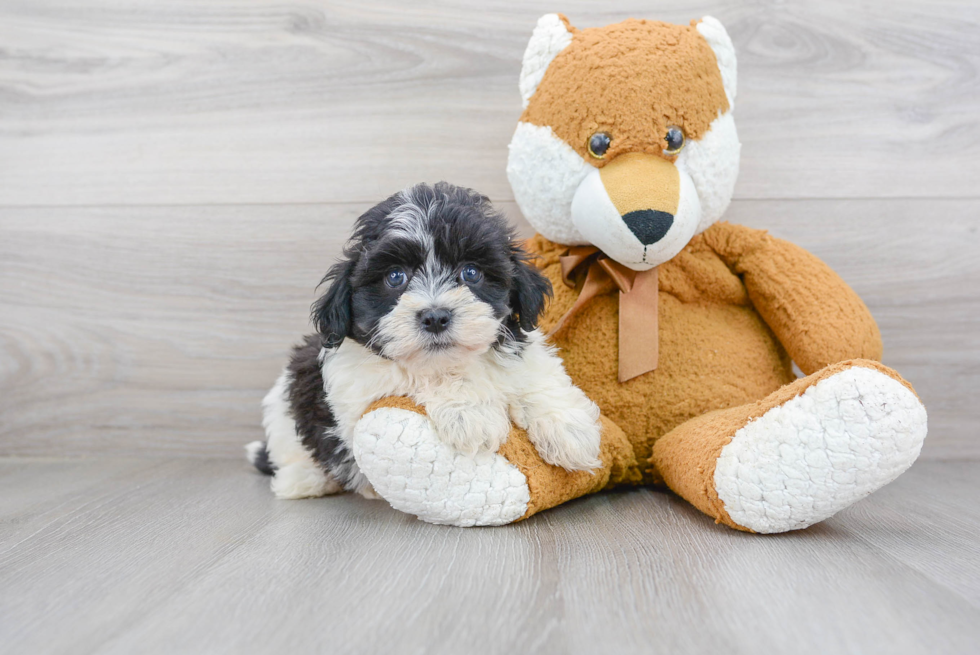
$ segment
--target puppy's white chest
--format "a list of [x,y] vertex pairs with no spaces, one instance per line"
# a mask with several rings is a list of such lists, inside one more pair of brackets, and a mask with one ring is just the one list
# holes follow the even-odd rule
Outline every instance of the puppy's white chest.
[[485,355],[448,367],[433,367],[420,371],[413,371],[405,366],[379,356],[349,339],[334,351],[326,351],[323,357],[322,370],[327,401],[338,422],[338,436],[349,443],[356,423],[373,402],[389,396],[405,396],[424,406],[446,402],[505,403],[507,385],[501,379],[503,372],[490,356]]

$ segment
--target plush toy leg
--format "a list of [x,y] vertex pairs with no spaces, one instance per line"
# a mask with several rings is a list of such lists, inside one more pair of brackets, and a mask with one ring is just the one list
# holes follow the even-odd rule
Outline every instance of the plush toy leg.
[[926,412],[911,386],[892,370],[869,360],[852,360],[831,366],[782,388],[757,403],[721,410],[690,420],[662,437],[654,446],[651,462],[668,487],[717,521],[741,530],[772,533],[804,528],[829,517],[898,477],[916,460],[927,432]]
[[522,429],[513,427],[507,441],[497,453],[484,452],[471,456],[456,452],[438,439],[423,409],[404,398],[390,398],[375,403],[357,423],[354,436],[354,455],[359,466],[378,494],[395,508],[428,522],[461,526],[500,525],[520,520],[566,501],[616,484],[637,483],[642,477],[627,437],[614,423],[604,418],[600,458],[604,466],[592,472],[570,472],[544,463]]

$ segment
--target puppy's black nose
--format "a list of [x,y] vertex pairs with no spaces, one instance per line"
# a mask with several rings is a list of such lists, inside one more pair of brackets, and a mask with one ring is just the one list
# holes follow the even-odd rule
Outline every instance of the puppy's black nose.
[[434,334],[438,334],[446,330],[450,324],[452,316],[451,312],[446,309],[438,308],[440,309],[428,309],[421,312],[419,318],[423,330]]
[[672,214],[663,211],[653,210],[639,210],[626,213],[622,218],[627,226],[643,245],[650,245],[657,242],[663,238],[671,228],[674,218]]

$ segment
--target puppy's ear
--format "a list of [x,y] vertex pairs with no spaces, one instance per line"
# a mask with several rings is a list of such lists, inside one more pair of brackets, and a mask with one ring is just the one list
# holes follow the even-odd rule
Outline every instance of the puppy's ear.
[[519,246],[513,246],[512,259],[514,266],[514,275],[510,300],[513,318],[525,332],[535,329],[540,315],[544,309],[546,298],[551,296],[553,291],[550,281],[534,266],[529,262],[530,256]]
[[326,348],[338,347],[349,334],[352,320],[351,301],[353,290],[349,279],[357,261],[347,260],[331,267],[321,283],[332,282],[325,294],[316,301],[311,308],[311,321],[323,340]]

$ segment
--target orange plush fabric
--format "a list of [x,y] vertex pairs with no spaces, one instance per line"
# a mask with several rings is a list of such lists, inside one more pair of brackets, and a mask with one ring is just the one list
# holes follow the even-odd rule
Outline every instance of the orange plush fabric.
[[[633,444],[639,462],[649,462],[656,440],[684,422],[715,410],[737,407],[766,397],[794,381],[791,355],[808,374],[832,363],[850,359],[880,359],[881,336],[869,311],[854,291],[815,256],[798,247],[761,231],[720,222],[694,238],[677,256],[659,267],[659,331],[648,338],[659,338],[660,358],[658,369],[622,384],[617,380],[618,306],[614,286],[588,304],[554,336],[570,376],[624,432]],[[579,291],[562,284],[559,257],[568,249],[536,235],[525,244],[554,286],[556,292],[540,324],[548,332],[574,302]],[[653,466],[643,470],[646,482],[661,481],[664,475]]]
[[694,418],[680,425],[656,442],[650,462],[673,491],[718,522],[740,530],[748,530],[733,521],[727,512],[714,487],[715,466],[723,447],[729,443],[738,430],[754,419],[798,396],[817,383],[849,368],[858,367],[873,369],[897,380],[914,392],[911,386],[895,372],[875,361],[857,359],[837,363],[826,367],[817,373],[798,380],[777,390],[764,399],[738,407],[714,411]]
[[795,244],[771,237],[763,231],[723,223],[710,228],[704,236],[707,243],[743,281],[754,306],[804,373],[810,374],[830,364],[849,358],[881,359],[882,345],[880,332],[866,305],[854,291],[823,262]]
[[[624,383],[618,382],[618,303],[613,287],[592,301],[553,336],[571,377],[625,433],[634,445],[639,461],[649,460],[655,440],[686,420],[713,410],[741,405],[764,397],[795,379],[787,352],[753,306],[744,283],[710,246],[705,234],[694,238],[679,255],[659,267],[659,331],[648,338],[659,338],[659,364],[656,370]],[[538,256],[541,268],[554,286],[555,294],[541,322],[542,331],[549,331],[575,300],[578,292],[563,285],[558,258],[566,249],[537,235],[526,244]],[[659,479],[654,470],[646,470],[646,481]],[[715,225],[708,232],[724,228]]]
[[[615,486],[637,484],[642,481],[641,466],[635,455],[633,447],[620,428],[607,418],[602,417],[602,442],[599,456],[603,466],[593,471],[570,471],[546,464],[528,438],[526,431],[513,425],[507,440],[500,448],[498,452],[519,469],[526,478],[530,494],[530,501],[526,512],[521,519],[581,496]],[[383,408],[392,408],[410,411],[425,415],[425,409],[406,397],[387,397],[373,403],[364,414]]]
[[[560,53],[549,67],[539,88],[521,117],[521,121],[551,127],[560,138],[570,144],[587,161],[599,167],[625,152],[643,152],[660,155],[665,146],[664,137],[670,125],[682,125],[688,137],[696,139],[704,135],[718,114],[729,109],[715,55],[695,28],[696,22],[683,26],[654,21],[630,19],[616,25],[579,30],[565,23],[572,33],[573,44]],[[591,135],[602,130],[613,137],[604,161],[588,156],[587,141]],[[601,67],[603,84],[589,83],[595,76],[589,74]]]

